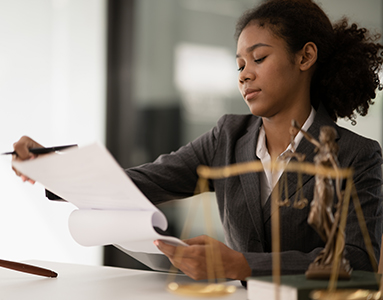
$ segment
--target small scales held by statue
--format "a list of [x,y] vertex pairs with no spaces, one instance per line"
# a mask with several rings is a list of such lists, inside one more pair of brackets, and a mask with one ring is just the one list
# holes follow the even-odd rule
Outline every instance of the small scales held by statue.
[[[280,285],[280,248],[279,207],[291,207],[291,209],[302,209],[307,206],[309,202],[304,196],[302,190],[302,174],[307,174],[315,176],[315,185],[313,198],[310,205],[307,222],[318,234],[325,243],[324,248],[309,266],[305,274],[307,279],[320,279],[329,280],[329,293],[336,298],[336,280],[347,280],[351,278],[352,269],[344,254],[345,244],[345,228],[349,203],[352,197],[366,247],[374,267],[375,262],[371,242],[367,230],[362,212],[352,179],[352,170],[340,168],[337,157],[338,151],[335,128],[328,126],[321,127],[318,141],[308,133],[300,128],[296,121],[292,120],[290,130],[292,151],[284,153],[279,160],[264,166],[260,161],[254,161],[232,165],[220,168],[212,168],[205,166],[200,166],[197,171],[200,178],[197,188],[201,193],[207,190],[207,180],[225,178],[251,172],[263,172],[264,168],[269,168],[273,170],[283,170],[287,172],[295,172],[297,176],[297,186],[296,195],[291,204],[288,194],[286,178],[282,175],[279,183],[275,187],[271,197],[272,210],[277,212],[272,215],[273,271],[274,284]],[[305,162],[305,155],[295,151],[294,138],[300,131],[306,139],[315,146],[314,163]],[[220,295],[232,292],[222,292],[229,286],[222,286],[219,274],[223,274],[221,267],[216,267],[221,271],[213,270],[207,273],[212,274],[206,287],[201,286],[197,288],[206,291],[207,286],[212,292],[212,297],[218,287]],[[180,294],[193,295],[199,294],[192,286],[184,287],[177,285]],[[185,224],[185,228],[181,238],[186,238],[190,227],[191,218]],[[212,224],[206,222],[208,234],[212,234]],[[218,249],[211,250],[219,256]],[[213,264],[206,263],[208,267],[213,268]],[[284,190],[284,199],[282,199],[282,190]],[[205,211],[210,210],[205,204]],[[293,157],[297,161],[289,161]],[[345,188],[342,191],[342,183]],[[204,219],[209,220],[208,215]],[[177,289],[172,291],[177,293]],[[370,296],[375,292],[370,292]]]

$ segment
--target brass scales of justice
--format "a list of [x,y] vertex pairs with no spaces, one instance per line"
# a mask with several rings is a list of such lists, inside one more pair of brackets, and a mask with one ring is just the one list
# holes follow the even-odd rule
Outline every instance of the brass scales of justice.
[[[287,153],[285,158],[295,157],[296,161],[286,163],[282,160],[263,165],[260,161],[254,161],[213,168],[205,166],[199,166],[197,170],[199,177],[195,193],[203,193],[208,191],[208,179],[220,179],[252,172],[263,172],[264,168],[297,173],[297,190],[295,198],[292,202],[287,198],[287,181],[284,173],[279,181],[284,187],[286,199],[281,200],[281,191],[277,181],[271,195],[271,200],[272,254],[272,274],[276,289],[276,300],[280,299],[279,289],[280,285],[280,225],[279,206],[291,206],[296,209],[303,209],[308,203],[302,192],[302,174],[315,175],[315,181],[314,196],[311,204],[308,222],[318,233],[325,243],[325,247],[310,265],[305,274],[307,279],[329,279],[328,289],[314,291],[310,294],[312,299],[352,300],[372,299],[382,299],[383,294],[381,281],[379,291],[373,291],[356,289],[352,290],[336,290],[336,283],[338,279],[350,279],[352,270],[344,254],[345,238],[344,234],[349,203],[352,197],[359,224],[373,268],[377,271],[377,264],[374,257],[372,245],[352,177],[354,172],[350,169],[340,169],[337,159],[337,145],[335,141],[336,132],[334,128],[327,126],[321,127],[319,140],[314,139],[310,134],[300,129],[299,125],[293,120],[290,128],[291,144],[295,151],[293,139],[300,130],[306,139],[316,146],[316,154],[314,158],[314,164],[305,162],[305,155],[295,152]],[[176,274],[174,268],[169,278],[168,291],[179,295],[199,297],[214,297],[232,294],[237,290],[235,286],[225,284],[224,271],[219,251],[211,242],[206,249],[206,261],[208,277],[208,283],[181,284],[174,281]],[[215,235],[210,216],[210,204],[205,197],[204,202],[205,224],[207,234],[213,238]],[[196,212],[197,202],[188,214],[180,239],[186,239],[189,235],[192,221]],[[335,213],[333,213],[334,201],[334,190],[339,201],[335,206]],[[342,180],[346,181],[345,190],[341,190],[340,185]],[[177,247],[176,254],[182,256],[182,249]],[[333,184],[335,180],[335,190]]]

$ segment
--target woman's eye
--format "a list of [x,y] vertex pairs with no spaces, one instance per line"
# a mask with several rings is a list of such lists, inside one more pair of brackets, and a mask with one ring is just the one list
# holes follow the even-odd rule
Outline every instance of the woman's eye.
[[[254,62],[258,64],[262,63],[265,59],[267,56],[265,56],[259,59],[255,59]],[[241,72],[244,70],[245,66],[242,66],[238,68],[238,71]]]
[[266,56],[264,57],[263,57],[259,59],[255,59],[254,62],[257,63],[261,63],[265,60]]

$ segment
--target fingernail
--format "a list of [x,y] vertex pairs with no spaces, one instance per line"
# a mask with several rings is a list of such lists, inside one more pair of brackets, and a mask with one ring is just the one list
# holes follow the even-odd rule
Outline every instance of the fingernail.
[[156,240],[152,242],[154,243],[154,245],[158,247],[159,246],[159,242],[160,241]]

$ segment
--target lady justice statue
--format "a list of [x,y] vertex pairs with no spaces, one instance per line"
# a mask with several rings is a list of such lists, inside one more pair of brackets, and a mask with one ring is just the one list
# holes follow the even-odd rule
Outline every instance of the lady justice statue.
[[[317,232],[325,243],[325,247],[311,264],[306,272],[306,278],[311,279],[329,279],[331,275],[334,262],[335,255],[340,255],[339,279],[350,279],[352,270],[348,261],[344,256],[344,249],[345,243],[344,232],[341,233],[341,246],[336,254],[336,242],[339,232],[340,212],[343,201],[343,194],[341,191],[339,176],[335,180],[335,189],[338,202],[334,207],[334,187],[333,180],[330,176],[317,173],[315,176],[315,185],[314,194],[308,218],[308,222]],[[339,165],[337,157],[338,147],[335,141],[336,136],[336,132],[334,128],[330,126],[325,126],[320,129],[319,141],[314,138],[308,133],[301,129],[299,125],[293,120],[291,130],[291,134],[295,136],[298,131],[301,131],[307,140],[316,146],[314,161],[315,166],[321,167],[332,168],[339,171]],[[332,212],[335,207],[335,214]]]

